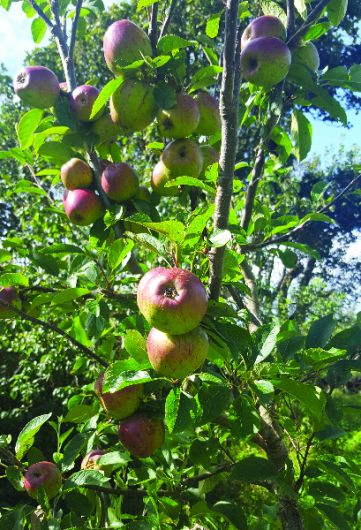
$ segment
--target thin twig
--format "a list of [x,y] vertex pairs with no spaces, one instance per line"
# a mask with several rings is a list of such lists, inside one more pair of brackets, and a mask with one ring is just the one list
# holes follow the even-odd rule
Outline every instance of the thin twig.
[[39,16],[46,24],[49,27],[53,30],[54,28],[54,26],[52,22],[43,11],[40,7],[35,1],[36,0],[29,0],[29,2],[30,4]]
[[295,29],[295,13],[294,0],[286,0],[287,10],[287,34],[288,36],[293,34]]
[[75,11],[75,13],[72,26],[71,31],[70,41],[68,53],[68,61],[72,60],[75,46],[78,23],[82,6],[83,0],[77,0]]
[[172,0],[171,4],[169,8],[168,13],[165,19],[161,28],[159,38],[162,38],[165,34],[167,30],[172,17],[176,6],[177,0]]
[[298,491],[302,486],[304,480],[308,456],[312,445],[313,440],[315,436],[315,433],[312,433],[309,439],[308,439],[303,459],[301,466],[299,478],[297,480],[295,484],[295,490]]
[[309,14],[307,18],[301,27],[291,36],[287,42],[288,45],[291,49],[294,48],[298,45],[302,38],[307,32],[310,26],[318,19],[322,12],[325,7],[329,4],[331,0],[321,0]]
[[158,18],[158,10],[159,4],[160,3],[156,2],[152,4],[152,7],[150,17],[150,21],[148,34],[151,44],[154,56],[155,54],[156,56],[157,48],[158,28],[157,24]]

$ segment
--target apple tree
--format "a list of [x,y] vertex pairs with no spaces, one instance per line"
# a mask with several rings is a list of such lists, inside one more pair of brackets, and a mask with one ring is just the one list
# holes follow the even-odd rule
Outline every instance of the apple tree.
[[[272,278],[282,267],[292,275],[305,257],[316,263],[320,256],[310,237],[306,244],[298,238],[315,223],[334,223],[333,208],[352,193],[357,196],[360,176],[354,163],[350,180],[335,195],[321,182],[314,183],[308,203],[296,200],[302,180],[294,165],[305,159],[312,145],[312,128],[305,109],[318,109],[346,126],[348,116],[335,95],[335,87],[354,92],[361,90],[361,65],[321,65],[316,41],[341,23],[347,12],[347,0],[241,2],[236,0],[205,2],[139,0],[125,7],[126,15],[109,23],[98,39],[99,78],[109,75],[104,85],[98,86],[97,72],[87,65],[89,78],[80,79],[76,60],[89,25],[104,15],[102,1],[23,1],[22,9],[31,20],[34,40],[39,43],[47,31],[56,45],[62,70],[57,76],[49,64],[26,66],[14,77],[14,93],[20,98],[21,115],[16,127],[18,145],[0,151],[0,160],[17,168],[22,178],[16,182],[16,192],[29,198],[31,217],[18,216],[18,236],[3,238],[0,254],[0,318],[3,325],[21,331],[24,344],[33,328],[40,329],[55,350],[67,345],[74,382],[55,415],[51,398],[44,413],[33,416],[14,437],[4,432],[0,439],[0,460],[16,499],[1,510],[0,528],[63,529],[226,529],[230,528],[271,529],[358,528],[360,507],[355,493],[361,482],[355,458],[343,454],[339,440],[344,434],[346,412],[337,394],[360,368],[361,315],[342,328],[328,309],[310,324],[279,308],[283,292]],[[58,362],[54,352],[49,362]]]

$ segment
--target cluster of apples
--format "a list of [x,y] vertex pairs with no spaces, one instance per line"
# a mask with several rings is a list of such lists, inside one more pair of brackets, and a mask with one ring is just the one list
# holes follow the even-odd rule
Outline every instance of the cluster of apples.
[[241,40],[241,54],[240,58],[242,74],[245,79],[257,86],[268,88],[280,83],[287,75],[290,69],[292,63],[300,62],[314,72],[318,70],[320,63],[318,51],[312,42],[303,43],[291,53],[290,49],[285,42],[286,36],[286,29],[281,20],[274,16],[266,15],[257,18],[250,23],[243,32]]

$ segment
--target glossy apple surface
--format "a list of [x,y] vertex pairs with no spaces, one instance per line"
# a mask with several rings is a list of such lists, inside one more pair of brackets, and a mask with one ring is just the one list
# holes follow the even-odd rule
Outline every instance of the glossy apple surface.
[[117,202],[122,202],[134,197],[139,188],[139,179],[137,174],[133,168],[127,164],[122,162],[110,164],[103,171],[101,177],[101,186],[109,198]]
[[194,132],[199,124],[200,114],[197,102],[190,96],[180,92],[176,97],[176,103],[172,108],[159,110],[157,117],[159,127],[159,131],[161,135],[167,138],[185,138]]
[[208,136],[212,135],[216,133],[220,130],[221,126],[221,121],[219,109],[219,103],[216,98],[205,92],[199,92],[194,98],[197,103],[199,110],[200,115],[200,119],[197,127],[195,131],[196,134]]
[[99,94],[98,88],[90,85],[83,85],[76,88],[71,94],[69,99],[71,108],[75,115],[78,120],[84,122],[90,122],[94,121],[99,118],[103,111],[99,111],[99,112],[94,118],[90,118],[92,111],[93,105]]
[[119,440],[129,451],[133,456],[144,458],[153,455],[158,448],[163,444],[165,436],[164,422],[161,419],[149,416],[144,413],[138,413],[124,420],[120,421],[118,431]]
[[55,464],[51,462],[43,461],[34,464],[29,467],[25,473],[23,485],[29,496],[35,499],[37,498],[39,489],[43,487],[49,499],[56,496],[61,486],[62,480],[61,473]]
[[61,167],[61,179],[65,188],[69,190],[74,190],[78,188],[86,188],[90,186],[93,180],[93,174],[92,170],[88,164],[84,161],[78,158],[72,158]]
[[166,187],[164,186],[171,180],[169,176],[169,172],[162,161],[159,161],[154,168],[152,173],[151,180],[151,186],[154,192],[161,196],[176,196],[180,194],[180,189],[178,186]]
[[311,42],[308,42],[298,47],[293,50],[292,55],[292,67],[297,67],[297,63],[301,63],[314,72],[318,72],[320,65],[320,59],[318,51],[315,45]]
[[55,74],[48,68],[41,66],[26,66],[19,71],[16,76],[13,84],[15,93],[17,94],[22,101],[32,107],[44,109],[54,106],[59,97],[60,91],[59,82]]
[[104,374],[101,373],[95,384],[94,389],[104,409],[108,414],[110,416],[116,419],[123,419],[134,413],[139,407],[144,395],[144,387],[142,384],[132,385],[113,393],[107,392],[103,393],[103,386]]
[[161,160],[165,167],[169,179],[173,179],[179,176],[188,176],[196,178],[200,175],[203,165],[203,156],[200,148],[198,144],[192,140],[188,139],[179,139],[169,143],[164,150],[161,157]]
[[100,199],[93,191],[86,189],[77,189],[75,190],[67,191],[64,193],[63,202],[65,212],[69,220],[76,225],[83,226],[92,224],[104,215],[104,209]]
[[110,102],[110,113],[112,121],[122,128],[126,131],[131,132],[144,130],[156,117],[157,107],[154,96],[154,87],[136,79],[125,79],[121,86],[113,93]]
[[286,40],[286,29],[284,25],[279,18],[271,15],[264,15],[253,20],[245,29],[242,35],[241,42],[241,49],[245,48],[249,41],[261,37],[277,37],[282,40]]
[[200,180],[205,178],[205,173],[208,167],[213,164],[219,161],[219,155],[218,151],[211,146],[207,144],[201,146],[201,150],[203,157],[203,165],[201,173],[199,176]]

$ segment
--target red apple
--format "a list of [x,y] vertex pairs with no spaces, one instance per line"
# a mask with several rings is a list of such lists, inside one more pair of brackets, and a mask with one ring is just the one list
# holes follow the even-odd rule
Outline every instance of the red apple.
[[221,126],[221,121],[219,109],[219,104],[217,100],[212,96],[205,92],[199,92],[195,97],[199,110],[200,114],[200,118],[199,123],[195,131],[195,134],[203,135],[208,136],[212,135],[216,133],[220,130]]
[[185,138],[194,132],[199,124],[200,114],[197,102],[190,96],[180,92],[176,97],[176,104],[170,109],[161,109],[157,115],[157,119],[159,126],[159,130],[161,135],[168,138]]
[[78,158],[72,158],[61,167],[61,179],[65,188],[69,190],[74,190],[78,188],[86,188],[90,186],[93,180],[93,174],[92,170],[88,164],[82,160]]
[[116,419],[123,419],[134,413],[139,407],[144,395],[144,387],[142,384],[132,385],[113,393],[107,392],[103,393],[102,386],[103,388],[104,373],[101,373],[95,384],[94,389],[105,411],[112,417]]
[[207,144],[201,146],[201,150],[203,157],[203,165],[201,173],[199,177],[200,179],[204,179],[206,170],[209,166],[219,161],[219,155],[218,151],[211,146]]
[[158,195],[163,196],[175,196],[180,194],[180,188],[176,186],[168,187],[164,185],[170,181],[169,173],[163,162],[159,161],[154,168],[152,173],[151,180],[151,187]]
[[14,91],[22,101],[32,107],[41,108],[41,109],[54,106],[58,99],[60,93],[59,82],[55,74],[48,68],[41,66],[28,66],[21,69],[17,74],[14,81]]
[[150,456],[163,444],[165,435],[164,422],[159,418],[149,416],[144,413],[138,413],[124,420],[120,421],[119,425],[118,434],[120,442],[125,446],[132,455],[143,458]]
[[152,328],[147,339],[147,351],[149,360],[153,368],[162,375],[174,379],[178,379],[186,377],[193,373],[206,359],[209,344],[207,335],[201,327],[198,327],[182,335],[170,335],[163,332],[156,328]]
[[311,42],[307,42],[294,49],[292,53],[292,67],[297,68],[297,63],[301,63],[308,67],[312,72],[317,72],[320,66],[320,59],[318,51],[315,45]]
[[268,15],[264,15],[253,20],[245,29],[242,35],[241,42],[241,49],[245,48],[249,41],[261,37],[277,37],[282,40],[286,40],[286,29],[280,19],[274,16]]
[[198,278],[192,272],[178,268],[167,268],[159,267],[149,271],[142,279],[138,286],[137,295],[137,303],[140,311],[152,327],[173,335],[181,335],[197,327],[206,313],[208,300],[206,290]]
[[69,191],[65,190],[63,201],[65,212],[69,220],[74,224],[81,226],[90,225],[102,217],[104,213],[104,209],[101,201],[98,195],[96,195],[93,191],[86,189],[77,189]]
[[242,74],[245,79],[255,85],[266,87],[270,87],[282,81],[287,76],[291,63],[291,53],[287,45],[281,39],[274,37],[260,37],[250,41],[242,51],[240,58]]
[[42,488],[46,493],[49,499],[50,499],[56,496],[61,486],[62,481],[62,477],[60,472],[56,465],[51,462],[43,461],[31,465],[27,470],[24,476],[24,487],[30,497],[37,499],[39,489]]
[[108,67],[115,75],[119,75],[123,70],[124,67],[134,62],[143,58],[143,56],[152,56],[152,47],[149,38],[145,32],[130,20],[124,19],[115,22],[108,28],[104,36],[103,45],[104,56]]
[[125,79],[122,84],[113,94],[110,101],[110,113],[112,121],[124,129],[129,132],[140,131],[146,128],[154,119],[156,115],[157,107],[154,96],[154,88],[136,79]]
[[71,94],[69,99],[70,103],[70,106],[76,117],[79,121],[88,122],[94,121],[99,118],[103,111],[101,110],[94,118],[90,119],[91,114],[93,105],[99,94],[98,89],[93,86],[89,85],[83,85],[76,88]]
[[127,163],[119,162],[107,166],[103,171],[101,177],[101,184],[104,191],[110,199],[118,202],[122,202],[127,200],[134,196],[138,190],[139,186],[139,179],[137,173]]
[[197,143],[189,139],[178,139],[168,144],[162,153],[161,160],[165,166],[167,175],[170,180],[180,176],[188,176],[196,178],[200,175],[203,165],[203,158],[201,150]]
[[[6,287],[0,290],[0,300],[12,305],[20,309],[21,303],[17,290],[12,286],[10,287]],[[7,319],[16,316],[14,312],[4,306],[0,305],[0,319]]]

